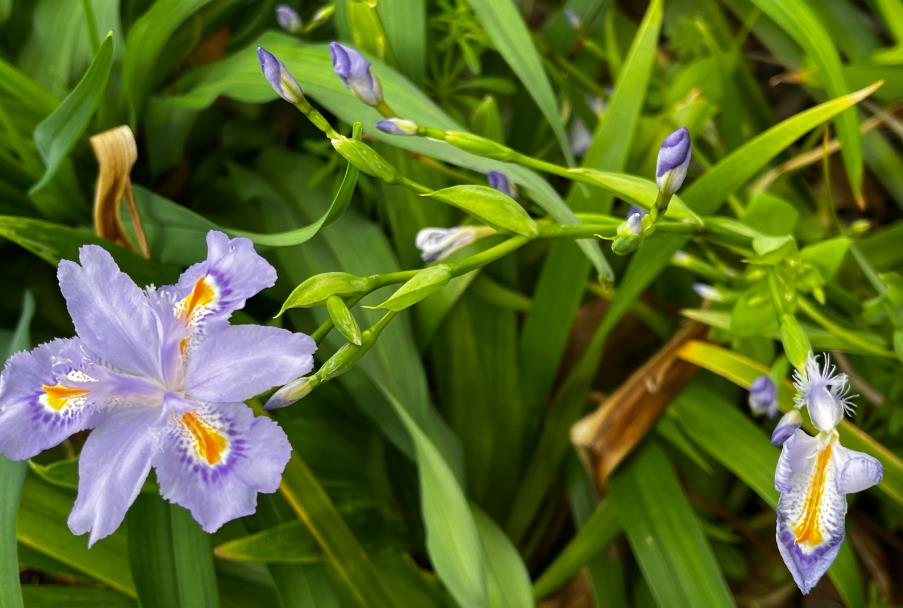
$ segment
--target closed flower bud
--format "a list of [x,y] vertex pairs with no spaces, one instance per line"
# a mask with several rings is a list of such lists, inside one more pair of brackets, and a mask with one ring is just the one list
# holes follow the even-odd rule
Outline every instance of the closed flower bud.
[[285,4],[281,4],[276,6],[276,19],[280,27],[285,31],[289,33],[296,34],[301,33],[303,29],[303,23],[297,11],[293,8]]
[[703,283],[698,283],[698,282],[691,285],[694,291],[701,299],[716,302],[720,302],[725,300],[725,299],[721,292],[716,288],[710,285]]
[[329,44],[334,71],[340,78],[347,88],[351,90],[358,99],[371,106],[377,106],[384,100],[379,80],[372,74],[371,65],[360,52],[355,49],[334,41]]
[[334,149],[350,163],[366,174],[376,177],[388,183],[393,183],[397,177],[397,170],[388,161],[369,146],[358,140],[342,137],[331,139]]
[[391,118],[378,121],[375,125],[377,129],[388,134],[404,136],[413,136],[418,134],[418,126],[415,122],[401,118]]
[[570,27],[575,30],[579,30],[582,24],[580,17],[571,9],[564,9],[564,15]]
[[331,320],[336,328],[344,337],[357,346],[361,346],[361,331],[353,315],[341,297],[333,295],[326,299],[326,308]]
[[513,156],[513,151],[509,148],[490,139],[481,136],[459,131],[447,131],[445,134],[445,141],[454,146],[477,155],[498,160],[510,160]]
[[415,245],[420,252],[423,260],[429,262],[443,259],[452,253],[468,245],[483,236],[495,233],[493,229],[487,226],[459,226],[461,227],[445,228],[430,227],[422,229],[416,234]]
[[504,173],[497,171],[489,171],[487,174],[487,179],[490,186],[495,189],[513,198],[517,197],[517,190]]
[[279,60],[271,53],[262,47],[258,47],[257,50],[259,62],[265,77],[275,92],[282,98],[290,103],[295,104],[299,103],[304,100],[303,92],[299,84],[283,63]]
[[802,424],[802,417],[799,410],[795,408],[789,411],[779,420],[771,436],[771,443],[775,446],[782,446],[795,432]]
[[275,392],[268,400],[264,406],[265,410],[273,410],[286,407],[307,396],[320,382],[314,376],[299,378],[287,384]]
[[754,380],[750,388],[748,399],[748,403],[750,408],[753,413],[757,415],[776,412],[777,389],[774,383],[768,375],[761,375]]
[[637,249],[643,241],[643,215],[638,212],[632,214],[617,227],[617,235],[612,243],[612,251],[617,255],[625,255]]
[[656,182],[661,192],[667,196],[672,195],[679,190],[685,179],[691,159],[691,139],[687,127],[682,127],[665,138],[658,153],[656,169]]

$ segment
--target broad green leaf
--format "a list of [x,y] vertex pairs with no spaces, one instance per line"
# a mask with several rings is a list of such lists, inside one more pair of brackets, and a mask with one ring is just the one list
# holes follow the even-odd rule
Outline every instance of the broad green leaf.
[[88,549],[86,537],[75,537],[69,530],[66,522],[74,500],[74,495],[33,478],[27,478],[23,487],[17,521],[16,536],[19,542],[58,561],[84,574],[132,597],[136,597],[135,587],[129,571],[127,545],[124,531],[119,531]]
[[[774,486],[774,473],[780,451],[771,445],[768,437],[745,415],[732,403],[700,382],[693,382],[678,395],[667,410],[667,414],[679,423],[686,434],[692,438],[699,447],[732,472],[774,509],[778,496]],[[862,580],[851,547],[846,543],[828,573],[847,605],[854,606],[864,605],[864,592]]]
[[18,244],[55,267],[60,259],[78,260],[78,247],[87,244],[93,244],[101,246],[112,254],[122,270],[130,275],[138,284],[163,283],[176,276],[175,272],[169,268],[160,266],[89,232],[75,228],[42,220],[12,216],[0,216],[0,236]]
[[142,608],[213,608],[219,605],[209,537],[186,509],[166,502],[159,495],[140,494],[126,516],[129,539],[129,564]]
[[734,335],[742,337],[771,336],[776,334],[779,330],[778,319],[774,310],[770,290],[766,281],[760,281],[741,294],[734,306],[730,318],[730,330]]
[[[679,357],[715,373],[748,390],[755,378],[769,372],[766,367],[737,353],[717,345],[698,341],[688,343],[680,352]],[[881,461],[884,467],[884,478],[877,488],[885,493],[899,504],[903,506],[903,462],[896,454],[851,423],[845,420],[837,427],[842,444],[848,448],[869,453]],[[778,400],[780,409],[787,412],[793,405],[793,385],[788,381],[779,386]]]
[[649,441],[633,455],[610,480],[610,499],[614,502],[618,519],[623,527],[634,555],[655,599],[660,606],[731,606],[735,604],[711,548],[706,539],[699,519],[679,484],[667,456],[656,443]]
[[825,282],[831,281],[842,263],[851,244],[851,239],[841,236],[808,245],[800,251],[802,261],[810,264],[817,268],[822,278]]
[[491,39],[495,47],[515,73],[538,106],[551,127],[569,164],[573,164],[573,156],[561,117],[558,111],[556,98],[543,67],[541,58],[532,41],[528,30],[513,0],[467,0]]
[[319,544],[333,568],[356,601],[362,606],[387,607],[400,605],[387,585],[310,469],[298,455],[294,454],[283,474],[282,494]]
[[609,543],[621,530],[616,511],[614,500],[607,498],[598,504],[576,534],[536,581],[533,588],[534,598],[541,599],[546,597],[570,579]]
[[434,191],[423,196],[434,198],[456,207],[477,218],[499,229],[526,236],[534,236],[537,232],[536,224],[523,208],[507,195],[489,186],[475,185],[458,185]]
[[[19,498],[27,467],[25,462],[10,461],[0,454],[0,605],[4,608],[22,608],[23,600],[20,590],[16,535],[16,514],[19,507]],[[25,293],[18,323],[9,343],[0,345],[0,351],[4,360],[16,352],[28,348],[31,344],[29,328],[35,309],[35,302],[29,291]]]
[[58,585],[42,585],[24,585],[22,595],[27,608],[58,608],[62,606],[69,608],[137,608],[138,604],[135,600],[114,591],[109,590]]
[[[773,20],[797,41],[814,63],[825,83],[825,89],[828,96],[837,97],[846,95],[850,90],[845,81],[840,58],[834,43],[822,24],[805,2],[785,2],[781,0],[752,0],[754,4]],[[839,114],[835,119],[835,124],[841,143],[844,162],[854,195],[857,200],[862,201],[862,150],[857,111],[851,108]]]
[[776,236],[792,234],[796,225],[799,213],[794,206],[784,200],[766,192],[760,192],[753,196],[749,204],[744,211],[742,218],[743,223],[760,233],[770,236]]
[[111,32],[104,40],[88,70],[73,90],[52,113],[39,124],[34,133],[35,143],[46,167],[44,174],[38,183],[33,186],[31,193],[42,190],[55,175],[60,165],[84,133],[104,94],[113,60],[113,38]]
[[129,107],[130,121],[133,125],[154,83],[154,78],[160,78],[155,67],[165,46],[177,28],[190,16],[210,2],[210,0],[156,0],[152,6],[134,23],[128,33],[122,68],[122,85]]
[[[254,47],[263,45],[282,60],[299,80],[305,93],[347,123],[361,121],[368,136],[414,152],[422,154],[483,173],[492,170],[505,172],[537,204],[560,223],[575,223],[577,218],[547,181],[535,173],[522,167],[478,157],[445,143],[417,137],[398,137],[383,133],[373,126],[382,117],[374,110],[364,105],[347,90],[333,72],[327,45],[305,45],[290,36],[270,32],[230,58],[186,75],[175,87],[181,94],[156,99],[157,105],[200,110],[209,106],[221,95],[244,102],[255,103],[273,100],[276,96],[261,74]],[[445,130],[464,131],[461,127],[423,93],[391,68],[374,58],[373,71],[380,80],[386,100],[399,115],[419,123]],[[611,271],[597,244],[591,240],[580,240],[580,246],[601,276],[611,278]]]

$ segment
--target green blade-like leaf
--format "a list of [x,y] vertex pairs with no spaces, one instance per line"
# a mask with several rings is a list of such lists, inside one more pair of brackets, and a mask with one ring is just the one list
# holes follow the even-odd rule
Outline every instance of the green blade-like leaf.
[[569,164],[573,164],[573,155],[557,106],[555,96],[543,67],[541,59],[531,39],[530,34],[513,0],[467,0],[489,35],[494,45],[515,73],[539,107],[552,129]]
[[111,32],[106,37],[86,73],[73,90],[52,113],[35,128],[34,137],[37,148],[46,166],[43,176],[31,189],[31,193],[41,190],[54,177],[62,162],[79,140],[89,125],[90,120],[100,103],[108,81],[113,59],[113,37]]
[[426,66],[428,54],[427,39],[427,0],[394,0],[390,2],[382,2],[377,5],[377,10],[399,70],[416,84],[423,85],[426,79]]
[[127,544],[123,531],[116,532],[88,549],[86,538],[73,536],[66,524],[75,495],[28,476],[23,486],[17,522],[16,535],[19,542],[64,564],[84,574],[132,597],[136,597],[135,587],[129,571]]
[[319,544],[331,564],[353,597],[361,606],[388,607],[399,605],[397,601],[340,514],[308,466],[296,453],[286,467],[281,488],[282,494]]
[[469,506],[454,474],[434,445],[409,415],[401,404],[390,397],[390,401],[409,434],[414,445],[420,483],[421,511],[426,531],[426,546],[436,573],[449,590],[458,603],[464,606],[492,606],[483,550],[477,526],[471,514]]
[[621,530],[613,500],[607,499],[599,503],[577,533],[536,581],[533,588],[534,597],[540,599],[549,595],[573,576],[606,546]]
[[167,42],[175,31],[186,19],[212,0],[157,0],[132,26],[128,33],[122,68],[122,84],[129,107],[130,121],[133,125],[145,102],[155,77],[159,72],[155,67]]
[[129,563],[142,608],[215,608],[218,604],[217,589],[209,538],[186,509],[164,502],[159,495],[141,494],[130,509],[126,517],[129,539]]
[[492,608],[521,608],[534,606],[529,574],[525,565],[516,548],[497,524],[477,506],[471,504],[471,511],[483,549],[484,562],[487,566],[487,581],[490,604]]
[[[19,498],[27,467],[26,462],[10,461],[0,454],[0,605],[4,608],[20,608],[24,605],[20,589],[16,536],[16,514],[19,507]],[[0,352],[5,360],[15,352],[28,348],[31,342],[29,328],[35,309],[35,302],[29,291],[25,293],[22,306],[22,310],[15,330],[8,344],[0,344]]]
[[59,224],[31,218],[11,216],[0,216],[0,236],[18,244],[55,267],[60,259],[78,260],[78,247],[87,244],[98,245],[109,251],[123,271],[127,273],[139,284],[164,283],[176,276],[175,272],[168,268],[142,258],[136,254],[86,231]]
[[[754,4],[772,19],[798,42],[819,71],[824,82],[827,94],[832,97],[839,97],[851,92],[845,80],[839,54],[830,36],[822,24],[805,2],[785,2],[781,0],[752,0]],[[841,142],[843,159],[853,193],[857,200],[862,201],[862,149],[857,110],[851,108],[841,113],[834,119],[836,128]]]
[[62,606],[69,608],[137,608],[138,604],[135,600],[114,591],[58,585],[25,585],[22,590],[22,594],[25,604],[29,608],[58,608]]
[[646,582],[659,606],[734,606],[734,602],[699,520],[678,482],[667,456],[658,445],[651,441],[635,452],[610,481],[610,498],[614,501],[618,516]]

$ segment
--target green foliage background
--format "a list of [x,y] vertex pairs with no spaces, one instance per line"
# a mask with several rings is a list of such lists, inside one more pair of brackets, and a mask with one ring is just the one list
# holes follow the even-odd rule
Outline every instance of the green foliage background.
[[[774,468],[779,452],[768,443],[772,423],[749,416],[745,390],[763,372],[782,379],[805,346],[837,354],[860,396],[858,416],[840,427],[843,444],[881,458],[886,477],[878,487],[851,500],[847,543],[816,595],[852,606],[900,605],[903,595],[898,569],[903,555],[903,374],[903,166],[899,112],[903,82],[903,6],[897,0],[654,0],[648,3],[605,0],[339,0],[322,22],[310,22],[320,3],[293,3],[310,25],[301,37],[278,31],[271,0],[0,0],[0,253],[5,286],[0,295],[0,352],[6,354],[73,332],[55,280],[55,264],[85,243],[102,243],[138,283],[164,284],[205,254],[204,235],[211,227],[251,238],[279,271],[279,284],[251,301],[238,320],[278,324],[319,337],[318,364],[347,344],[322,307],[297,307],[291,290],[323,272],[372,277],[374,290],[346,302],[370,343],[354,367],[275,416],[296,449],[279,494],[260,497],[258,512],[208,537],[183,509],[164,503],[149,483],[120,531],[89,550],[64,524],[77,488],[78,436],[29,463],[0,462],[0,606],[530,606],[549,599],[550,605],[645,606],[797,605],[799,595],[774,546]],[[367,334],[384,313],[372,309],[422,266],[413,238],[423,226],[452,226],[482,215],[467,196],[454,206],[357,173],[294,108],[277,99],[257,67],[256,46],[269,48],[296,75],[310,101],[346,136],[359,121],[364,139],[407,177],[434,189],[484,183],[487,170],[503,170],[520,189],[519,203],[534,217],[568,225],[581,213],[625,215],[628,205],[653,203],[655,155],[664,136],[685,124],[694,136],[693,165],[668,217],[688,225],[705,221],[708,233],[654,233],[629,257],[614,256],[605,240],[528,239],[491,264],[474,264],[422,301],[393,300],[391,323]],[[569,441],[571,426],[627,380],[688,318],[708,325],[710,341],[683,355],[704,370],[679,392],[599,494]],[[125,123],[137,135],[139,160],[131,174],[151,259],[94,235],[91,202],[97,171],[87,137]],[[483,158],[433,139],[389,136],[373,128],[380,114],[354,98],[332,71],[327,43],[335,38],[366,52],[394,112],[427,127],[475,132],[539,161],[514,164]],[[451,256],[457,267],[502,241],[494,235]],[[716,285],[721,296],[703,306],[691,287],[696,280]],[[571,144],[579,130],[590,139],[585,151]],[[781,386],[781,409],[791,407],[790,389]]]

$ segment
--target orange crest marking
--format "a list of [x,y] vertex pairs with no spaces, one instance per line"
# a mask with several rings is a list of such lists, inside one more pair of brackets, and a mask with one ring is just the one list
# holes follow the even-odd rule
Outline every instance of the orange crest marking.
[[217,294],[213,287],[208,283],[206,274],[197,279],[190,294],[183,300],[181,316],[186,321],[190,319],[197,309],[208,306],[215,301]]
[[47,405],[54,410],[59,411],[66,407],[70,399],[86,395],[90,391],[82,389],[78,389],[57,384],[52,386],[43,384],[42,388],[46,395]]
[[228,446],[228,439],[212,428],[192,412],[188,412],[182,415],[182,422],[194,438],[196,453],[210,465],[214,465],[219,463]]
[[819,527],[818,516],[826,479],[827,467],[830,462],[833,448],[829,442],[818,455],[814,473],[809,486],[802,515],[799,523],[793,530],[797,544],[807,543],[811,546],[816,546],[824,540],[822,533]]

